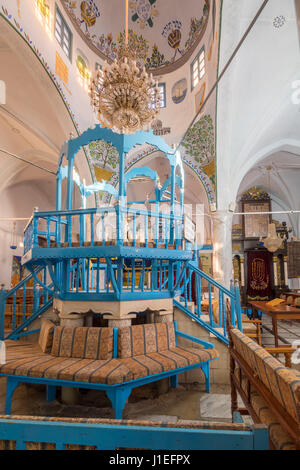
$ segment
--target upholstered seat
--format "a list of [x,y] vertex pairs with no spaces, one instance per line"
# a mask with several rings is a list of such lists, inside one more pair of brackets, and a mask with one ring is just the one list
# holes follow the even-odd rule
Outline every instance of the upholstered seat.
[[2,366],[0,370],[2,374],[6,374],[31,377],[38,377],[48,379],[94,383],[113,385],[122,383],[133,379],[133,374],[118,359],[105,360],[98,360],[58,357],[54,357],[50,355],[42,354],[31,356],[24,359],[13,360]]
[[[267,425],[269,430],[269,434],[270,438],[273,443],[276,450],[296,450],[296,445],[292,442],[288,433],[283,429],[275,415],[271,411],[266,403],[259,395],[252,386],[251,393],[251,404],[260,421]],[[239,381],[244,392],[246,395],[248,392],[248,382],[246,377],[242,373],[238,366],[235,370],[235,375],[238,381]]]
[[133,375],[133,378],[136,379],[163,372],[180,368],[194,365],[214,359],[218,357],[218,352],[214,349],[207,350],[203,349],[185,348],[176,347],[171,349],[158,352],[150,353],[146,355],[142,355],[121,359],[122,363],[128,368]]

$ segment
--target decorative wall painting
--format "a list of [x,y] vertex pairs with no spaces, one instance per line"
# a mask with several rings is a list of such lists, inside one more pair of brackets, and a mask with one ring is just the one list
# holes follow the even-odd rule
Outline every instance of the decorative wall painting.
[[176,82],[172,88],[172,99],[175,104],[178,104],[182,102],[185,98],[187,94],[187,81],[185,78]]

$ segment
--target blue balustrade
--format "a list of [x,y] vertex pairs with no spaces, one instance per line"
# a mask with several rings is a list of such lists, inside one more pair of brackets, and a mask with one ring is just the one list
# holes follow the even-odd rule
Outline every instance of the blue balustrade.
[[[226,308],[230,313],[230,321],[232,326],[237,327],[242,331],[240,292],[238,284],[232,286],[228,289],[220,284],[208,275],[199,269],[190,262],[183,266],[183,270],[177,282],[176,288],[179,288],[180,292],[179,298],[174,301],[175,306],[179,308],[225,343],[228,344],[227,317]],[[177,292],[174,292],[175,297]]]
[[[97,209],[81,209],[65,211],[35,212],[30,223],[26,228],[24,234],[24,254],[35,248],[55,248],[97,246],[105,246],[114,244],[149,247],[164,247],[165,249],[174,248],[174,241],[176,241],[176,249],[183,249],[182,231],[183,217],[166,213],[156,212],[117,206]],[[123,221],[122,226],[117,225],[121,214]],[[176,234],[172,238],[172,230]],[[77,238],[73,239],[76,233]]]
[[53,299],[53,283],[48,279],[46,267],[39,267],[30,274],[9,291],[0,290],[0,339],[16,339],[26,334],[26,329],[34,320],[51,306]]

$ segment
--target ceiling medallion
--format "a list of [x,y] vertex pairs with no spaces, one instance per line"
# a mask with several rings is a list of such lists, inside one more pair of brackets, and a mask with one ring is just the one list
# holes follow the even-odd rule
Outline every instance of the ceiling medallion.
[[106,61],[101,70],[97,71],[96,78],[92,80],[90,91],[91,103],[98,119],[106,124],[118,133],[122,133],[131,134],[146,128],[149,129],[150,124],[159,113],[160,107],[160,91],[157,82],[155,83],[152,74],[148,75],[145,68],[138,67],[134,50],[130,50],[128,46],[128,0],[126,0],[125,45],[119,49],[118,58],[109,65]]
[[273,26],[276,28],[280,28],[280,27],[284,26],[285,22],[286,22],[286,18],[282,15],[275,17],[273,22]]

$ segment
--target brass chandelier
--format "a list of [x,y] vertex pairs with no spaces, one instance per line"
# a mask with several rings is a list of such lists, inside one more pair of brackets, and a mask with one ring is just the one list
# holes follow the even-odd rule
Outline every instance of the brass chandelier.
[[126,0],[125,35],[125,46],[119,49],[118,60],[116,58],[110,65],[105,61],[102,70],[98,70],[96,78],[92,80],[90,90],[91,103],[99,121],[110,127],[115,131],[120,133],[131,134],[143,129],[148,128],[151,122],[156,118],[159,113],[160,107],[160,91],[157,82],[154,81],[152,74],[148,75],[145,68],[139,68],[135,59],[135,51],[130,51],[128,45],[128,0]]

